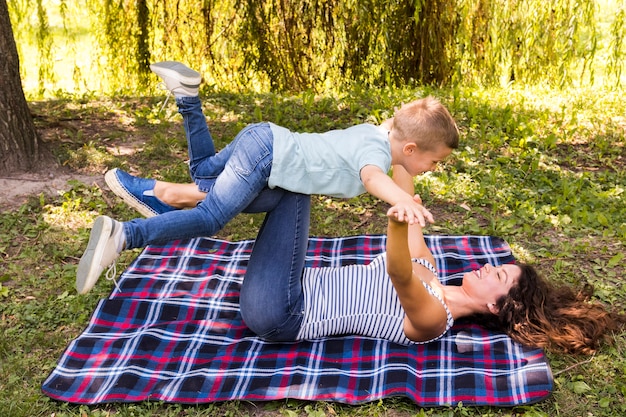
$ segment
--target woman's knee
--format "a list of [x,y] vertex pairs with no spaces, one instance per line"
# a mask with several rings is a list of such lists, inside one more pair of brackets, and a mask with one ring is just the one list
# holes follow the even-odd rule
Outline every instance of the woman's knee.
[[243,320],[247,327],[257,335],[265,340],[276,341],[289,341],[294,340],[298,332],[302,318],[300,315],[294,315],[290,310],[288,306],[275,299],[268,297],[264,297],[260,294],[254,294],[242,290],[240,297],[240,310]]
[[267,341],[282,342],[295,341],[300,327],[301,320],[296,317],[283,317],[267,315],[257,311],[250,314],[243,307],[241,311],[243,320],[246,326],[260,338]]
[[246,326],[258,336],[267,340],[270,340],[275,331],[280,325],[283,320],[277,320],[276,315],[266,309],[259,309],[248,304],[242,301],[240,307],[242,318]]

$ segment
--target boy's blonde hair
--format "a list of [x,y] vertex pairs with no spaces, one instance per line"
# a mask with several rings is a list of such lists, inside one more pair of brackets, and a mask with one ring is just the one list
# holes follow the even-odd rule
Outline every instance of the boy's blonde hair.
[[459,133],[458,128],[454,120],[448,111],[438,100],[430,96],[403,105],[396,111],[393,121],[392,130],[396,130],[396,136],[401,140],[409,140],[415,142],[420,149],[426,151],[435,151],[439,146],[444,145],[451,149],[456,149],[459,145]]

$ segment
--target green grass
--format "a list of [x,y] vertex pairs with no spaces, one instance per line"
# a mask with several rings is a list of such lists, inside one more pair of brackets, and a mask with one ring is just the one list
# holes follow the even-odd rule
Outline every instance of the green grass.
[[[591,283],[596,298],[623,311],[626,292],[624,257],[626,237],[625,104],[618,92],[574,90],[557,92],[547,90],[415,89],[354,90],[341,95],[316,96],[306,92],[298,95],[250,94],[204,91],[204,105],[219,149],[248,123],[266,119],[300,131],[320,131],[366,121],[375,123],[392,114],[393,106],[429,93],[441,98],[459,122],[463,144],[439,171],[419,178],[415,185],[438,220],[427,232],[441,234],[492,234],[507,238],[517,257],[535,264],[549,279],[582,287]],[[209,416],[214,415],[357,416],[612,416],[625,413],[626,371],[624,333],[616,335],[617,343],[590,357],[548,354],[555,376],[555,395],[539,404],[511,409],[468,407],[421,409],[405,399],[391,399],[355,407],[323,402],[316,403],[288,400],[266,403],[230,402],[197,406],[168,405],[159,403],[119,404],[83,407],[54,402],[41,394],[40,386],[69,342],[82,332],[99,299],[107,296],[113,284],[103,281],[87,296],[78,296],[73,288],[77,262],[87,242],[90,224],[99,213],[126,220],[136,216],[104,186],[72,182],[64,193],[54,196],[34,196],[28,203],[0,215],[0,416]],[[78,174],[92,174],[99,179],[105,170],[117,166],[144,175],[172,181],[187,181],[185,140],[180,120],[172,103],[159,115],[162,97],[104,99],[89,96],[30,103],[39,129],[65,167]],[[311,234],[332,236],[385,232],[384,204],[367,195],[348,200],[314,197]],[[220,237],[232,239],[254,238],[263,216],[240,215],[220,233]],[[125,253],[117,268],[124,268],[139,252]]]

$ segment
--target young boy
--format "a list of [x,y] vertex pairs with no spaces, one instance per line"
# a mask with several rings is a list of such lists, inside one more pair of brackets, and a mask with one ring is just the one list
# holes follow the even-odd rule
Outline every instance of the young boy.
[[[200,74],[180,63],[168,61],[150,65],[152,71],[162,78],[166,87],[174,96],[184,123],[188,144],[191,176],[195,184],[177,185],[134,177],[120,170],[111,170],[105,177],[113,191],[136,208],[158,216],[121,223],[106,216],[99,216],[94,223],[87,248],[79,263],[76,284],[79,293],[86,293],[93,287],[104,269],[115,261],[123,249],[130,249],[173,240],[213,235],[240,212],[266,212],[273,209],[282,193],[319,194],[348,198],[367,192],[396,207],[400,217],[404,216],[410,224],[432,222],[432,215],[410,195],[397,186],[387,174],[391,168],[405,172],[412,177],[431,170],[458,146],[458,129],[448,111],[436,100],[430,97],[409,103],[401,107],[392,118],[379,126],[364,124],[324,133],[295,133],[271,123],[259,123],[245,127],[228,146],[217,154],[197,95],[201,79]],[[168,198],[167,190],[183,193],[175,198]],[[175,210],[186,206],[193,206],[191,210]]]

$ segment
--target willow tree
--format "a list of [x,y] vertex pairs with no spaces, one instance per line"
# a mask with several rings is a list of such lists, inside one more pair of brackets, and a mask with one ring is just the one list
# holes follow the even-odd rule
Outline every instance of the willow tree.
[[19,69],[19,60],[6,0],[0,0],[0,151],[0,173],[4,174],[32,169],[43,160],[50,157],[38,135],[29,110],[22,87]]
[[[149,71],[149,61],[180,60],[202,73],[207,84],[229,89],[315,90],[322,91],[356,83],[367,86],[422,84],[449,85],[469,84],[496,85],[515,83],[522,85],[549,84],[554,86],[593,85],[597,73],[604,84],[621,85],[626,33],[626,3],[622,0],[607,1],[615,10],[600,10],[597,0],[341,0],[65,0],[57,2],[23,0],[11,2],[17,36],[36,36],[40,88],[51,85],[47,69],[54,62],[41,21],[36,22],[32,10],[57,8],[68,28],[75,26],[88,35],[88,66],[74,73],[87,74],[96,79],[88,80],[104,93],[144,91],[156,81]],[[81,22],[72,26],[72,13],[81,16]]]

